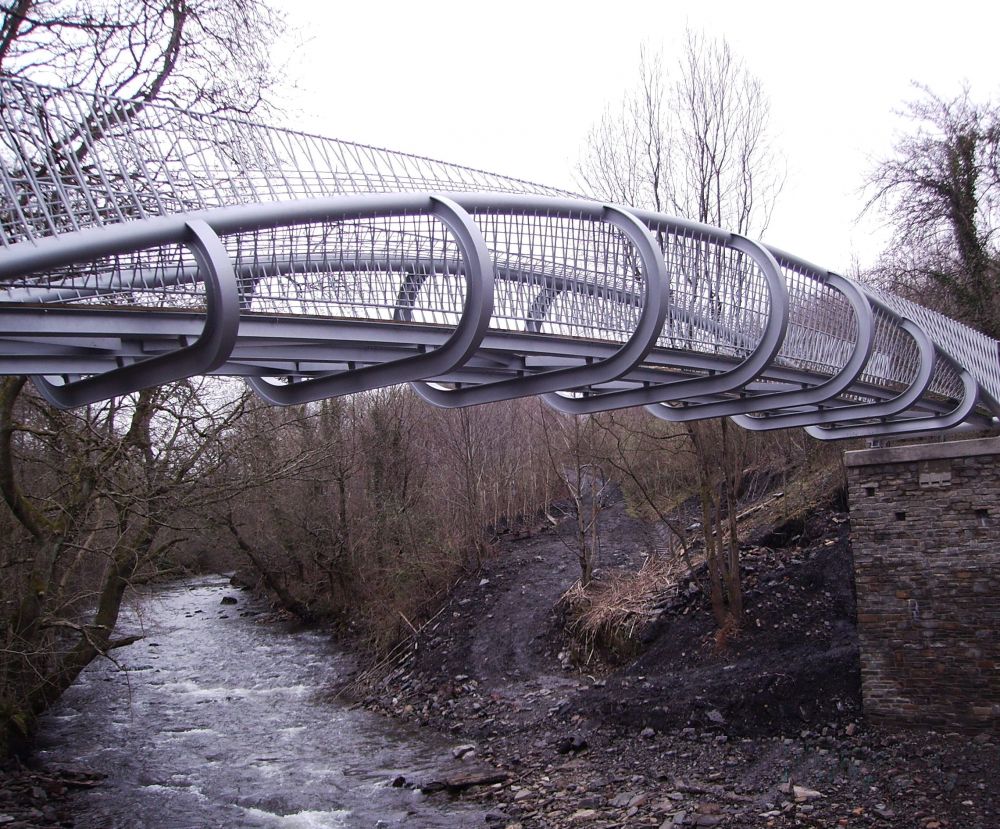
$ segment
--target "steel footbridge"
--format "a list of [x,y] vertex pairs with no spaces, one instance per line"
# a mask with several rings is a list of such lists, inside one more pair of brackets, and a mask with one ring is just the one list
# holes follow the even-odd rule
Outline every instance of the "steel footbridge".
[[295,404],[407,382],[433,405],[450,408],[537,394],[561,412],[581,413],[640,406],[668,422],[727,416],[749,430],[803,427],[816,437],[829,439],[994,429],[1000,412],[999,342],[940,314],[720,228],[581,196],[456,165],[252,123],[2,79],[0,83],[0,374],[26,374],[55,406],[74,407],[199,374],[243,377],[260,396],[275,404]]

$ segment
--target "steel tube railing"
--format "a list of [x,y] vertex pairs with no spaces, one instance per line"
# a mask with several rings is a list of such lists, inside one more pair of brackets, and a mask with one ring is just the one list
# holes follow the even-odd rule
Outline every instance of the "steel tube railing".
[[[822,439],[994,426],[1000,411],[1000,362],[997,341],[923,307],[720,229],[644,210],[605,204],[547,187],[434,160],[228,119],[54,89],[0,78],[0,370],[26,370],[55,405],[74,406],[200,373],[241,375],[270,402],[289,404],[406,381],[436,406],[458,406],[536,394],[558,409],[579,414],[642,404],[667,421],[729,416],[748,429],[803,427]],[[66,310],[61,327],[43,324],[55,306]],[[133,325],[144,308],[157,325]]]

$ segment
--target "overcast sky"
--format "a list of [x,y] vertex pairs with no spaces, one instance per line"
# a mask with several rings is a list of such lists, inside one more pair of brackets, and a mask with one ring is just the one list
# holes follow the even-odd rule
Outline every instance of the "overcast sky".
[[564,2],[507,0],[503,3],[287,0],[282,57],[287,63],[289,125],[331,136],[415,153],[575,190],[581,189],[574,171],[590,126],[635,83],[640,45],[662,50],[665,67],[675,63],[686,26],[726,39],[760,80],[770,100],[774,142],[786,159],[787,180],[764,240],[831,269],[847,271],[855,258],[864,266],[875,258],[885,238],[875,217],[855,223],[864,200],[860,189],[874,159],[887,155],[903,122],[894,114],[916,95],[912,83],[923,83],[942,96],[953,96],[966,81],[978,99],[1000,98],[1000,2],[845,2],[833,3],[753,2]]

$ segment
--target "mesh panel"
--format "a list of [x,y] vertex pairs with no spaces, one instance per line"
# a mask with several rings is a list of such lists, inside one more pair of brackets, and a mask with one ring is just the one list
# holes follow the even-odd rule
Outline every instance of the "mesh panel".
[[872,352],[860,378],[861,382],[892,390],[900,394],[915,378],[919,370],[920,362],[919,350],[913,338],[881,310],[874,307],[873,312],[875,327]]
[[484,211],[473,215],[485,238],[495,264],[496,294],[492,327],[510,330],[536,330],[542,333],[594,339],[624,341],[635,331],[645,300],[645,280],[634,248],[628,238],[613,225],[583,217],[564,217],[548,214],[501,213],[496,211]]
[[0,240],[6,246],[23,239],[56,235],[84,227],[219,206],[359,193],[441,190],[569,195],[563,191],[431,159],[214,116],[204,116],[170,108],[45,88],[14,79],[0,79],[0,174],[7,208],[0,215]]
[[139,252],[103,257],[91,263],[52,269],[43,274],[14,279],[6,278],[0,291],[0,302],[36,302],[50,304],[94,305],[138,308],[200,310],[205,307],[204,284],[199,275],[196,259],[187,249],[177,245],[167,245]]
[[447,227],[435,217],[420,215],[318,223],[237,234],[224,239],[239,278],[244,309],[251,312],[378,320],[400,320],[457,325],[467,293],[464,267],[459,248]]
[[[870,288],[869,292],[875,295],[898,313],[912,319],[922,327],[941,349],[969,371],[994,400],[1000,401],[1000,355],[997,341],[971,328],[934,311],[897,296]],[[938,387],[932,384],[933,390]]]
[[779,257],[777,261],[782,269],[789,297],[789,314],[787,334],[775,361],[779,364],[828,376],[834,375],[846,366],[856,346],[858,335],[858,321],[849,302],[843,294],[825,284],[825,275]]
[[755,262],[747,255],[721,244],[714,238],[675,230],[664,222],[651,226],[663,252],[670,284],[671,306],[658,346],[744,358],[754,349],[762,337],[769,311],[769,297],[765,278]]

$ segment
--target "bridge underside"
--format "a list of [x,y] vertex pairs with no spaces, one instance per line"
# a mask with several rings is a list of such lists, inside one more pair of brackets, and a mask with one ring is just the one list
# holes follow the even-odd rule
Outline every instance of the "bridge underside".
[[800,428],[829,439],[994,428],[1000,411],[1000,363],[996,341],[944,316],[729,232],[660,214],[600,202],[456,166],[239,122],[148,106],[124,118],[127,102],[89,99],[20,82],[1,81],[0,180],[4,191],[0,235],[0,373],[29,375],[56,406],[72,407],[196,374],[243,376],[266,400],[288,405],[407,382],[435,406],[463,406],[534,394],[572,414],[639,406],[671,422],[725,416],[750,429]]

